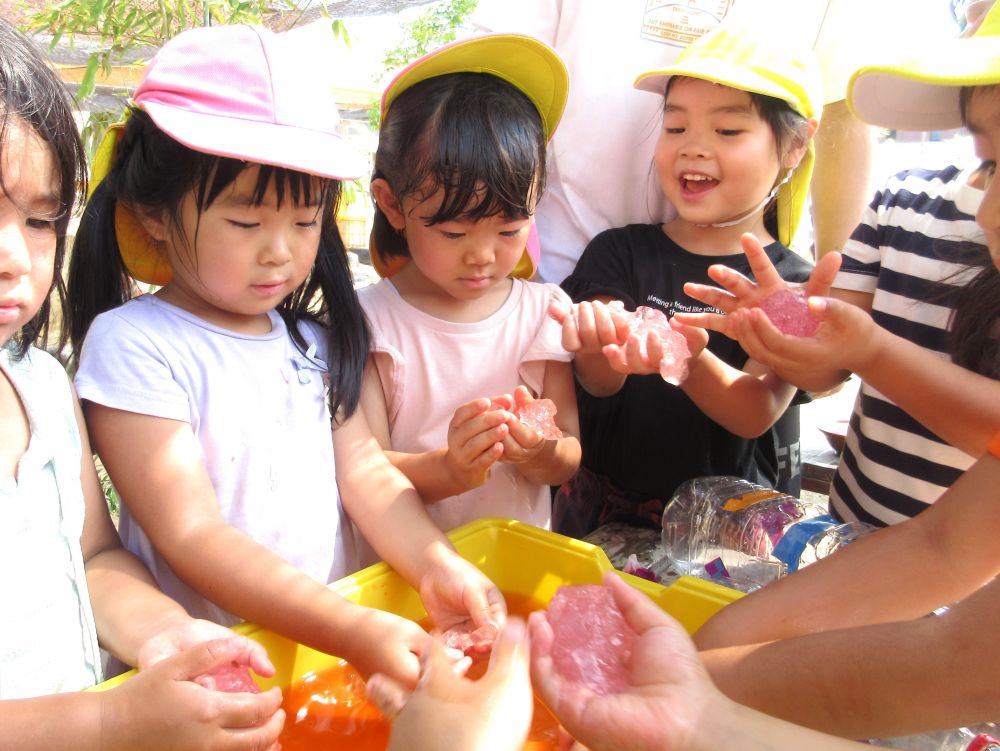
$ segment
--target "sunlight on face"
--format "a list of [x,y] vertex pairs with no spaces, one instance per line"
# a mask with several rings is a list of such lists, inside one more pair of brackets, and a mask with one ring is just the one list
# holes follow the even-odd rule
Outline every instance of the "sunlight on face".
[[971,96],[966,113],[967,125],[973,137],[976,154],[983,162],[982,168],[984,195],[976,219],[984,231],[991,255],[996,266],[1000,269],[1000,187],[994,179],[997,155],[1000,154],[1000,86],[978,88]]
[[59,181],[51,151],[46,143],[20,119],[8,121],[0,162],[2,185],[0,192],[0,345],[4,344],[32,319],[46,300],[52,285],[57,235],[55,223],[61,212],[58,193]]

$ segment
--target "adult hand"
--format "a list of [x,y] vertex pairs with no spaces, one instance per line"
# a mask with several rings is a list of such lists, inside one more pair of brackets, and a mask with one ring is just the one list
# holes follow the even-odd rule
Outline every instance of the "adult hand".
[[551,655],[553,632],[543,611],[532,612],[529,622],[532,646],[531,672],[535,689],[571,735],[593,751],[631,750],[636,751],[694,751],[701,748],[699,734],[717,708],[725,708],[728,701],[715,689],[699,659],[691,639],[680,625],[642,594],[625,583],[614,573],[608,572],[604,578],[627,622],[638,633],[628,667],[628,689],[618,694],[599,695],[584,686],[564,680],[555,670]]
[[409,697],[398,683],[379,675],[372,676],[367,687],[370,696],[394,723],[388,751],[451,751],[458,749],[481,751],[519,751],[523,746],[530,727],[533,703],[529,672],[529,647],[525,625],[519,618],[508,619],[495,645],[486,674],[474,682],[462,675],[440,644],[430,638],[421,662],[420,678],[416,689]]

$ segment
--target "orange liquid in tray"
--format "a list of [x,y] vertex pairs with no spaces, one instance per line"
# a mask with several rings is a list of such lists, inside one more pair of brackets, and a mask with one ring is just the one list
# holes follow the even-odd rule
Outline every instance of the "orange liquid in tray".
[[[375,706],[366,698],[363,680],[347,662],[339,659],[327,669],[305,675],[286,690],[283,705],[287,718],[280,742],[283,751],[384,751],[388,743],[390,726]],[[536,696],[532,725],[524,751],[547,751],[556,747],[557,720]],[[525,618],[528,613],[542,607],[538,602],[522,596],[507,595],[508,612]],[[478,678],[485,672],[488,662],[484,659],[474,664],[468,674],[470,678]]]

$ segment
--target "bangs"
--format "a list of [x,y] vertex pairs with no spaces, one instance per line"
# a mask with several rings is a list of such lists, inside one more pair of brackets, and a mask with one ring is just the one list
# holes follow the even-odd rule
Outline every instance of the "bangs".
[[206,155],[205,169],[195,187],[196,203],[203,209],[211,205],[247,168],[259,167],[257,177],[250,199],[253,206],[260,206],[264,201],[270,187],[274,185],[278,209],[287,199],[293,207],[323,206],[335,200],[338,192],[339,182],[334,180],[276,166],[251,164],[241,160]]
[[440,189],[443,195],[439,209],[425,220],[429,226],[457,219],[477,220],[498,215],[511,219],[522,219],[531,216],[544,184],[545,141],[538,110],[528,97],[511,85],[489,74],[460,73],[445,77],[446,81],[431,79],[415,86],[404,94],[409,99],[420,99],[422,86],[446,88],[437,98],[439,103],[415,143],[413,165],[399,185],[399,194],[426,197]]

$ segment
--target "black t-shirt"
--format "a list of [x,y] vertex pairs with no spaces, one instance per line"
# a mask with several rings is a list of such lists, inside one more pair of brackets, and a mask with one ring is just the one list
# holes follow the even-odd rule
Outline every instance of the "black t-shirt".
[[[733,475],[773,487],[778,477],[780,443],[798,435],[798,407],[791,407],[778,426],[754,441],[737,436],[708,418],[681,389],[666,383],[658,374],[628,377],[618,394],[602,398],[590,396],[581,387],[577,389],[584,466],[603,477],[622,490],[646,498],[658,498],[667,502],[679,484],[696,476]],[[706,270],[717,262],[752,277],[745,255],[704,256],[691,253],[676,245],[659,226],[635,224],[602,232],[590,242],[573,272],[561,285],[576,303],[602,295],[622,300],[629,311],[643,305],[661,310],[669,317],[678,312],[702,312],[708,307],[683,293],[684,282],[714,284]],[[779,243],[773,243],[765,249],[781,276],[790,281],[806,281],[812,266]],[[748,357],[736,341],[716,332],[710,332],[708,350],[730,365],[741,370]]]

